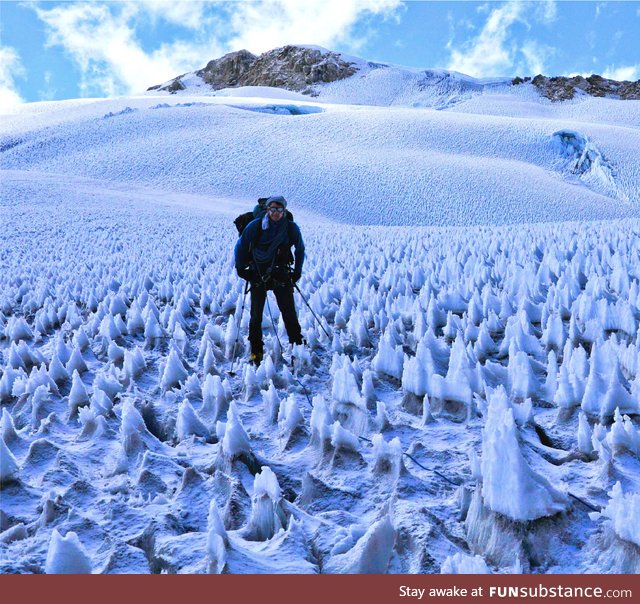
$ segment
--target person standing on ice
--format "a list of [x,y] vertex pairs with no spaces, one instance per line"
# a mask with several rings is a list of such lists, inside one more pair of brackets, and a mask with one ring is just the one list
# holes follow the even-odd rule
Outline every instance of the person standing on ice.
[[[258,366],[263,359],[262,318],[268,289],[273,291],[291,344],[302,344],[301,330],[296,311],[293,294],[294,286],[301,277],[305,249],[299,226],[285,215],[287,202],[283,196],[272,196],[265,201],[266,213],[250,222],[241,233],[234,250],[236,271],[239,277],[251,283],[251,314],[248,339],[251,347],[250,361]],[[291,246],[295,246],[295,256],[291,252]]]

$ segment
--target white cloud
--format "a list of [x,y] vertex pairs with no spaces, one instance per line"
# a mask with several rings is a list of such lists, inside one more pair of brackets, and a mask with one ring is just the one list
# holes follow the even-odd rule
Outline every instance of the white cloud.
[[[137,2],[103,2],[63,3],[51,8],[41,5],[34,8],[39,18],[46,24],[48,31],[48,46],[61,46],[78,66],[82,75],[80,86],[83,95],[104,94],[109,96],[139,92],[151,85],[163,82],[182,73],[202,67],[211,59],[233,50],[245,48],[256,54],[286,44],[313,44],[332,47],[339,43],[354,49],[365,42],[371,30],[355,34],[355,26],[373,15],[392,18],[401,4],[400,0],[267,0],[252,2],[177,2],[170,0],[142,0]],[[150,20],[155,23],[160,21],[190,29],[188,33],[176,31],[184,37],[147,51],[137,37],[137,28]]]
[[607,2],[596,2],[595,7],[595,18],[598,18],[603,10],[607,7]]
[[38,90],[38,98],[43,101],[53,100],[56,97],[57,91],[54,85],[54,73],[50,71],[46,71],[43,78],[44,80],[44,86]]
[[546,65],[548,60],[552,55],[554,51],[549,47],[532,40],[528,40],[523,43],[520,50],[524,59],[524,66],[520,67],[517,71],[531,75],[544,74],[546,71]]
[[245,48],[255,53],[260,53],[285,44],[311,44],[330,47],[343,43],[355,50],[366,41],[362,38],[354,37],[353,29],[358,21],[372,15],[392,16],[400,4],[400,0],[304,0],[266,0],[259,2],[242,2],[234,3],[230,23],[232,31],[237,32],[229,41],[229,48]]
[[541,21],[545,23],[550,24],[556,20],[557,16],[557,5],[556,0],[544,0],[539,2],[537,8],[537,14]]
[[[205,13],[207,7],[207,3],[202,1],[172,0],[137,0],[136,4],[138,8],[146,12],[149,17],[153,20],[161,19],[171,23],[195,30],[200,29],[207,20]],[[128,4],[134,5],[133,1]]]
[[556,1],[546,0],[542,2],[508,2],[491,10],[479,34],[461,45],[455,47],[452,37],[446,46],[451,52],[448,68],[476,77],[510,76],[519,73],[531,74],[544,73],[547,62],[555,52],[553,48],[533,39],[517,40],[513,33],[514,26],[519,23],[529,28],[529,19],[548,25],[556,19]]
[[626,66],[618,67],[610,66],[605,69],[602,76],[606,78],[621,81],[636,81],[640,79],[640,64],[635,66]]
[[513,68],[516,49],[509,36],[510,29],[517,21],[521,21],[525,5],[519,2],[505,4],[491,11],[481,32],[471,42],[466,44],[460,49],[452,48],[448,68],[457,71],[473,76],[480,77],[507,75]]
[[0,113],[5,113],[10,111],[17,105],[24,102],[17,90],[15,82],[16,78],[26,75],[19,56],[14,48],[5,46],[0,48]]
[[204,42],[177,42],[162,45],[152,52],[145,52],[136,37],[135,21],[144,5],[121,3],[113,13],[106,3],[68,3],[51,9],[35,8],[37,15],[48,27],[48,46],[61,45],[78,66],[82,75],[80,86],[82,95],[131,93],[143,90],[149,85],[163,81],[199,65],[210,53],[219,51],[215,44]]

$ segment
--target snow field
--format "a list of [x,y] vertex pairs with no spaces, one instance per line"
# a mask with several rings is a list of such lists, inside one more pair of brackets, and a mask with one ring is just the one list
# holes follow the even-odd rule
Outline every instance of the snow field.
[[[295,102],[285,99],[156,96],[103,101],[79,105],[72,101],[64,118],[56,103],[30,122],[26,114],[7,118],[1,141],[4,168],[99,178],[174,191],[238,198],[253,198],[257,191],[279,191],[296,206],[342,222],[359,224],[440,225],[500,224],[638,217],[640,181],[638,154],[640,135],[637,128],[626,127],[625,118],[638,114],[635,101],[622,104],[621,125],[600,125],[581,115],[581,120],[553,114],[549,117],[489,115],[399,107],[395,108]],[[573,131],[581,144],[574,146],[558,141],[557,132]],[[483,96],[486,106],[491,108],[493,96]],[[587,149],[594,160],[582,158]]]
[[[638,496],[640,388],[640,241],[637,221],[459,229],[321,226],[301,222],[309,257],[299,286],[329,332],[327,337],[298,297],[300,320],[309,345],[294,369],[284,366],[266,311],[263,324],[267,357],[257,370],[246,364],[248,307],[240,319],[243,284],[232,275],[233,227],[228,215],[172,205],[156,205],[98,190],[93,196],[44,181],[14,179],[0,281],[0,387],[2,452],[1,567],[3,572],[459,572],[579,572],[638,569]],[[228,375],[239,320],[241,337],[233,376]],[[592,519],[570,493],[603,510]],[[278,333],[289,357],[285,329],[271,299]]]

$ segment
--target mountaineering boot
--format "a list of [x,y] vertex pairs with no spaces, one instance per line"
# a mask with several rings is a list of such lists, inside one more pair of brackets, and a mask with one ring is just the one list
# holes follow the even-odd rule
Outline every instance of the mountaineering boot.
[[262,351],[258,351],[256,352],[252,352],[249,358],[250,363],[256,366],[256,367],[259,366],[263,359],[263,353]]

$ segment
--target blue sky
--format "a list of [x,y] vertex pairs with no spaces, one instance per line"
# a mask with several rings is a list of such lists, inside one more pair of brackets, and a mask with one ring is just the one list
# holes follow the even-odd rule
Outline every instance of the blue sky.
[[185,72],[197,69],[224,53],[245,48],[256,54],[286,44],[315,44],[371,60],[415,67],[435,67],[455,70],[477,77],[536,75],[600,74],[618,79],[640,80],[640,1],[607,1],[515,0],[504,2],[364,0],[272,0],[256,1],[141,0],[106,2],[0,1],[0,108],[19,102],[133,94]]

